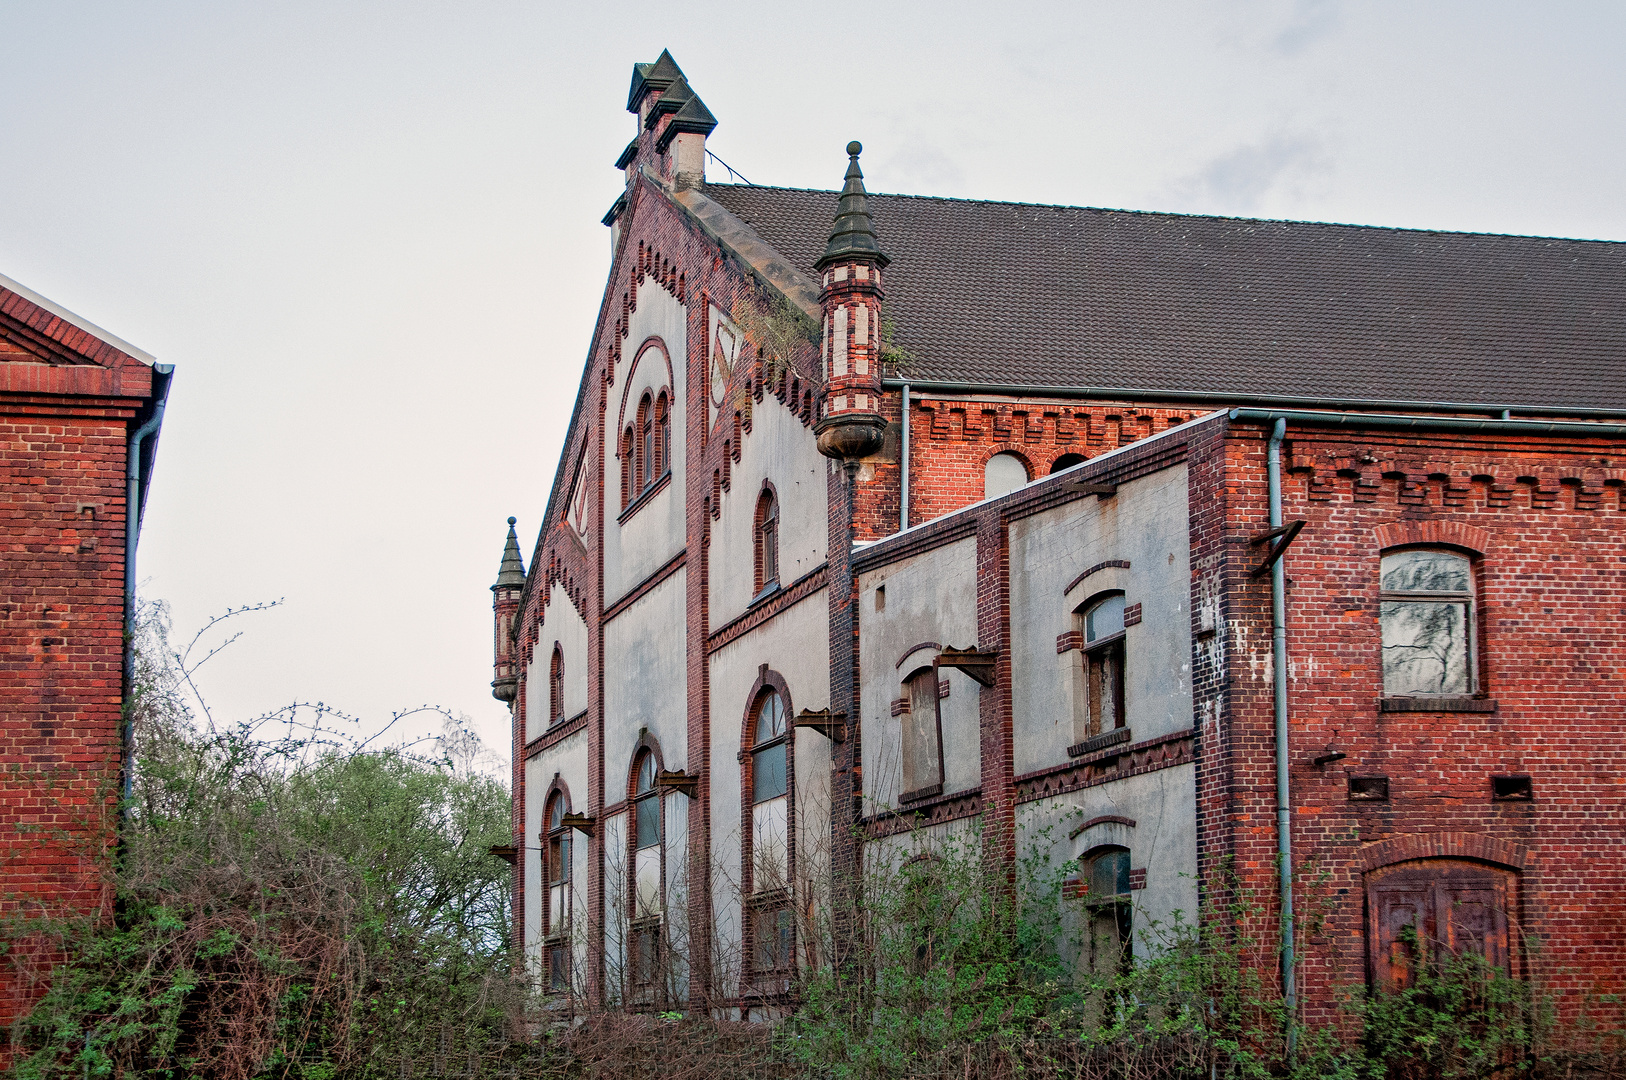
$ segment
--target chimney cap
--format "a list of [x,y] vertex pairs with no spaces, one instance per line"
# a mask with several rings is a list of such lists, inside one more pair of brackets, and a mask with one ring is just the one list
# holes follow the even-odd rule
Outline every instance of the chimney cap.
[[664,91],[675,81],[684,79],[683,73],[668,50],[664,49],[655,63],[635,63],[627,105],[627,112],[637,112],[645,94],[651,91]]

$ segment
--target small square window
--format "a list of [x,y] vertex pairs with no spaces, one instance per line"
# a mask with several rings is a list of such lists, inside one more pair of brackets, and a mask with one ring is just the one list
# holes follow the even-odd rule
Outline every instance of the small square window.
[[1526,775],[1492,776],[1492,801],[1533,801],[1532,778]]
[[1389,801],[1389,782],[1387,777],[1379,776],[1350,776],[1348,780],[1348,797],[1350,801]]

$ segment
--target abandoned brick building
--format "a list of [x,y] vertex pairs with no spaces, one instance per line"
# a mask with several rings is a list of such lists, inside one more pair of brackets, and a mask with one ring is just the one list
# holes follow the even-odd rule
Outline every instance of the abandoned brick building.
[[1619,739],[1626,696],[1626,244],[866,194],[853,143],[841,193],[709,182],[704,144],[716,122],[669,55],[635,67],[627,105],[637,132],[616,163],[627,184],[607,216],[614,260],[528,571],[511,521],[495,593],[495,694],[513,710],[516,940],[547,987],[605,1006],[694,1001],[753,1016],[792,1002],[797,968],[820,960],[802,917],[860,866],[859,845],[918,845],[980,819],[991,859],[1045,824],[1107,935],[1136,950],[1135,926],[1198,908],[1200,885],[1228,864],[1291,926],[1275,855],[1315,870],[1326,926],[1289,965],[1303,1010],[1324,1009],[1339,984],[1392,981],[1402,928],[1416,925],[1431,949],[1476,949],[1566,995],[1626,990],[1626,753]]
[[[95,910],[110,902],[109,863],[129,742],[123,713],[130,662],[125,633],[133,605],[133,556],[173,368],[5,277],[0,277],[0,766],[0,914],[27,916]],[[9,1024],[43,987],[28,976],[28,956],[14,944],[0,972],[0,1024]]]

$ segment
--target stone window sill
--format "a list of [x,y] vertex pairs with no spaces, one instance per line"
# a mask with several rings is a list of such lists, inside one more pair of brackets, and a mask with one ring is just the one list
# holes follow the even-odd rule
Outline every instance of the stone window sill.
[[630,501],[617,518],[618,524],[623,524],[670,485],[673,474],[668,470],[652,485]]
[[1132,738],[1131,728],[1122,727],[1089,738],[1068,748],[1067,753],[1070,758],[1080,757],[1122,743],[1129,743]]
[[915,802],[941,794],[943,790],[943,783],[937,783],[901,794],[899,800],[900,804]]
[[1496,699],[1472,697],[1381,697],[1379,701],[1379,711],[1383,713],[1414,712],[1470,713],[1493,713],[1499,711]]

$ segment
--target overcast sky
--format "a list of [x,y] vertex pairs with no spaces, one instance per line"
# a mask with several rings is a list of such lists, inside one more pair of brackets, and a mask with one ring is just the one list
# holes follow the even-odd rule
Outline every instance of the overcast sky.
[[469,715],[489,742],[506,751],[507,712],[490,697],[490,594],[510,513],[530,559],[608,267],[608,231],[598,222],[622,187],[612,163],[634,129],[624,108],[631,65],[670,49],[719,122],[708,147],[754,183],[838,187],[848,139],[862,138],[871,190],[1110,207],[1626,240],[1626,5],[1229,0],[1224,3],[629,3],[73,3],[0,0],[7,42],[0,87],[7,104],[0,155],[0,271],[177,367],[139,558],[147,595],[170,600],[179,629],[230,606],[285,597],[285,606],[245,621],[246,636],[212,664],[205,683],[221,716],[249,716],[294,699],[322,700],[378,723],[394,710],[431,701]]

